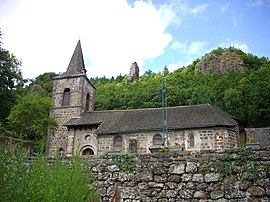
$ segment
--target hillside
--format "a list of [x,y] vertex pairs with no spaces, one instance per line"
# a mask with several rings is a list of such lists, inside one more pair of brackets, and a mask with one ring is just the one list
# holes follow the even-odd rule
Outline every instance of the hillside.
[[97,88],[95,99],[95,106],[96,110],[128,109],[135,108],[162,107],[161,95],[152,92],[160,89],[162,85],[162,79],[166,77],[167,87],[173,89],[168,95],[168,106],[191,105],[208,103],[218,107],[238,118],[244,127],[255,127],[270,126],[270,60],[264,57],[260,58],[251,54],[247,54],[238,49],[232,48],[226,49],[218,48],[205,55],[202,59],[198,59],[190,65],[186,67],[180,68],[170,73],[165,67],[163,72],[155,74],[149,70],[142,75],[137,82],[133,83],[128,82],[127,75],[109,79],[104,77],[92,79]]

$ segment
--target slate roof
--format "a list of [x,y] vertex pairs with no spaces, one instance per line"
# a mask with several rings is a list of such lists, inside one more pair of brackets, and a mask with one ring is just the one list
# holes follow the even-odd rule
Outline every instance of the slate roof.
[[84,76],[91,86],[95,88],[95,87],[89,79],[87,78],[86,74],[87,70],[86,72],[83,56],[80,39],[77,43],[77,44],[74,51],[67,69],[63,74],[59,76],[53,77],[53,79],[61,79],[69,77],[77,77]]
[[71,59],[66,72],[64,74],[65,76],[77,74],[86,73],[86,69],[85,68],[83,56],[81,46],[81,44],[80,39],[77,44]]
[[[91,125],[96,124],[100,124],[96,131],[96,134],[106,134],[125,133],[145,131],[161,131],[163,126],[162,113],[163,112],[162,108],[150,108],[148,109],[120,110],[95,111],[86,113],[79,118],[73,118],[66,123],[65,125],[69,127],[76,126]],[[198,128],[221,126],[226,127],[230,127],[234,126],[238,124],[236,120],[232,116],[227,113],[208,104],[202,105],[184,106],[172,107],[168,107],[168,129],[171,130],[181,129]]]

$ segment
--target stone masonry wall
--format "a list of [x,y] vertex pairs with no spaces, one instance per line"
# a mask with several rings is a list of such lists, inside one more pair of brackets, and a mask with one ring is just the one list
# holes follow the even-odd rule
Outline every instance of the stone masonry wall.
[[151,202],[160,201],[164,202],[185,201],[205,202],[218,201],[222,202],[231,201],[270,201],[270,147],[257,150],[239,149],[216,151],[169,152],[139,155],[135,156],[125,154],[108,156],[94,157],[86,161],[90,161],[93,174],[97,180],[103,202],[109,202],[114,194],[117,186],[120,193],[121,201],[128,202],[134,202],[147,201]]
[[256,142],[261,144],[261,146],[269,146],[270,144],[270,128],[246,128],[245,130],[247,137],[254,137],[256,141]]
[[[200,128],[191,130],[190,129],[182,130],[170,130],[168,133],[168,139],[169,145],[173,145],[183,143],[187,150],[214,150],[228,148],[235,148],[239,147],[239,137],[238,130],[233,131],[229,129],[225,128]],[[123,143],[122,149],[121,147],[122,152],[129,152],[129,144],[130,140],[137,140],[137,154],[143,154],[150,153],[149,147],[154,147],[153,140],[154,135],[158,134],[162,136],[162,131],[152,131],[150,132],[126,133],[121,134],[101,135],[97,135],[98,147],[98,155],[100,155],[108,150],[112,149],[114,147],[113,144],[114,137],[120,135],[123,139]],[[190,147],[190,134],[194,135],[194,146]]]
[[[74,143],[74,137],[68,135],[68,129],[64,124],[74,116],[79,116],[85,111],[86,107],[87,94],[89,94],[89,111],[94,111],[94,106],[93,101],[95,90],[87,80],[84,76],[80,76],[76,77],[68,77],[61,79],[54,79],[54,85],[52,98],[53,102],[53,108],[50,113],[50,115],[56,118],[58,124],[58,128],[54,132],[50,131],[48,132],[47,145],[47,151],[49,156],[54,156],[57,151],[61,150],[63,156],[71,156],[73,153],[74,147],[73,149]],[[68,106],[62,106],[63,93],[66,88],[70,88],[70,98]]]

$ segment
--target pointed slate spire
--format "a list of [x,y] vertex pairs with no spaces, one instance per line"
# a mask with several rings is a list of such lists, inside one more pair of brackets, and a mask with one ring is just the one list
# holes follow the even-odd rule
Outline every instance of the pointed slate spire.
[[78,74],[86,74],[86,70],[85,68],[83,56],[81,46],[81,44],[80,39],[77,44],[71,59],[66,72],[65,71],[64,76],[66,76]]

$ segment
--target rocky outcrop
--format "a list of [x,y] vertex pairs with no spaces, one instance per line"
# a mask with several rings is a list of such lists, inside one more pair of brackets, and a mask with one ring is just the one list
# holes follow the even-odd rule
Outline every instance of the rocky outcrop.
[[227,52],[224,52],[219,56],[215,54],[209,54],[203,57],[200,62],[197,63],[195,67],[195,71],[203,73],[210,73],[217,72],[223,75],[226,72],[230,70],[234,70],[243,71],[245,68],[244,62],[242,58],[238,55],[235,53],[229,51],[225,51]]
[[128,75],[128,80],[129,82],[133,82],[139,79],[139,68],[136,62],[135,62],[133,63],[132,64],[130,70],[129,77]]

